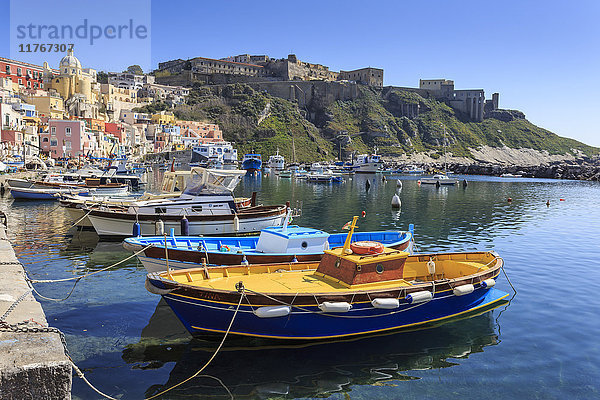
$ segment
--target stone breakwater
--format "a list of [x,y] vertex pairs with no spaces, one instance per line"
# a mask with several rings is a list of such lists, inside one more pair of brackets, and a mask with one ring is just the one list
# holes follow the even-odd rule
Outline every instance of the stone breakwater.
[[500,175],[509,173],[526,177],[559,179],[582,180],[600,181],[600,165],[584,163],[582,164],[569,164],[557,162],[549,165],[529,166],[508,166],[484,164],[480,164],[460,165],[462,164],[449,165],[449,170],[462,174],[491,175]]

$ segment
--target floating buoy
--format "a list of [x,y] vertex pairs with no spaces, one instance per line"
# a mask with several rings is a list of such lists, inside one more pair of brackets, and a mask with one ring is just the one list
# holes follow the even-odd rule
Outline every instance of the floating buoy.
[[392,199],[391,204],[392,208],[400,208],[401,206],[401,201],[398,195],[396,194],[395,193]]
[[485,280],[480,283],[480,286],[485,289],[488,288],[494,287],[496,282],[494,279],[490,278]]
[[512,198],[509,197],[507,200],[507,202],[510,202],[508,203],[512,202]]
[[468,183],[466,179],[463,179],[462,185],[463,187],[467,187],[468,185]]
[[363,210],[361,214],[363,218],[366,217],[366,211]]
[[387,309],[392,309],[399,308],[400,304],[399,305],[399,300],[394,298],[376,298],[371,301],[371,303],[374,308]]
[[565,201],[565,199],[561,198],[560,197],[559,201]]
[[384,247],[382,243],[373,241],[357,241],[359,242],[354,242],[350,244],[350,248],[354,254],[379,254],[384,251]]
[[186,217],[185,214],[180,221],[181,235],[184,236],[189,236],[189,221]]
[[162,236],[164,233],[164,222],[160,219],[156,221],[155,226],[155,234],[158,236]]
[[347,312],[352,308],[351,304],[350,304],[346,302],[324,302],[320,304],[319,303],[318,307],[321,311],[326,312],[335,312],[339,313],[343,312]]
[[438,189],[441,185],[439,179],[438,181],[436,181],[435,185]]
[[367,192],[368,191],[369,191],[371,185],[369,181],[367,180],[365,184]]
[[431,300],[433,298],[433,294],[431,292],[427,291],[419,291],[409,294],[408,293],[405,297],[406,301],[410,304],[416,304]]
[[400,188],[402,188],[402,182],[398,179],[396,182],[396,186]]
[[473,292],[474,290],[474,285],[470,284],[466,284],[464,285],[458,286],[453,289],[453,291],[454,295],[459,296],[465,295]]
[[291,306],[265,306],[257,308],[253,311],[255,315],[261,318],[270,318],[286,316],[290,314],[291,310]]
[[418,179],[417,183],[420,187],[421,184],[421,181],[419,180]]
[[133,233],[132,231],[133,237],[137,237],[141,236],[141,227],[139,222],[137,220],[133,225]]
[[546,203],[546,204],[549,208],[550,205],[550,203],[549,199]]
[[386,178],[384,175],[382,178],[382,182],[386,183],[384,182],[386,182]]

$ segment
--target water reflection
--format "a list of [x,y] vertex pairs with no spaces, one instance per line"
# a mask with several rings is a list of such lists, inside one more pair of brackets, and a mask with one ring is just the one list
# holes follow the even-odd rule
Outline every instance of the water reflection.
[[[236,398],[305,397],[327,397],[336,392],[349,392],[352,385],[392,385],[389,381],[398,381],[419,379],[418,375],[409,371],[447,368],[459,364],[471,354],[483,351],[484,347],[499,343],[498,327],[494,323],[493,311],[488,310],[481,314],[427,329],[383,335],[353,340],[322,343],[309,345],[300,343],[292,344],[248,338],[228,338],[222,350],[205,372],[220,379]],[[153,395],[182,381],[192,375],[203,366],[215,350],[221,337],[217,335],[210,340],[195,338],[191,340],[185,329],[163,301],[157,307],[147,326],[143,329],[139,343],[127,345],[121,357],[135,369],[150,369],[159,368],[170,362],[176,362],[165,383],[151,385],[146,391],[145,395]],[[169,392],[168,398],[185,398],[201,394],[203,398],[221,398],[229,396],[218,381],[207,377],[198,377]]]

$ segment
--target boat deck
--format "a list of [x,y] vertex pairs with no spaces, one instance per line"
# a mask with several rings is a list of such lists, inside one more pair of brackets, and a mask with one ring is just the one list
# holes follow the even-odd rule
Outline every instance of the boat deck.
[[409,256],[404,266],[402,279],[360,284],[349,286],[335,279],[316,271],[319,262],[305,262],[198,268],[160,273],[162,277],[186,285],[213,290],[234,291],[237,283],[242,281],[245,287],[251,290],[263,293],[334,293],[352,292],[363,290],[384,290],[419,285],[433,280],[441,281],[470,276],[487,271],[492,268],[497,258],[493,253],[451,254],[437,255],[435,260],[436,270],[434,275],[430,275],[427,271],[427,262],[431,259],[430,255]]

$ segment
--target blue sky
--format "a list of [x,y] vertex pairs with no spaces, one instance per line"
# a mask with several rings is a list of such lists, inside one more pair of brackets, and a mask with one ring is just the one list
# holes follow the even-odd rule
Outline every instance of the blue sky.
[[[47,61],[54,67],[62,56],[56,53],[17,53],[14,25],[40,20],[48,24],[57,21],[78,25],[85,19],[104,27],[131,19],[150,28],[148,37],[141,41],[100,39],[92,46],[76,45],[76,54],[84,66],[102,70],[122,70],[137,60],[145,67],[155,68],[159,61],[198,56],[217,58],[244,53],[263,54],[278,58],[293,52],[302,60],[327,65],[333,70],[361,68],[367,66],[384,68],[384,85],[417,87],[420,79],[444,78],[454,80],[457,89],[484,89],[489,99],[493,92],[500,92],[500,107],[522,110],[529,120],[560,135],[576,139],[600,147],[600,130],[595,116],[600,110],[600,84],[596,76],[600,62],[600,2],[596,1],[466,1],[306,1],[302,2],[268,1],[255,2],[186,0],[72,1],[57,0],[53,2],[13,0],[13,7],[18,3],[28,3],[28,14],[17,8],[11,21],[9,1],[0,0],[0,55],[40,63]],[[40,2],[33,8],[30,1]]]

